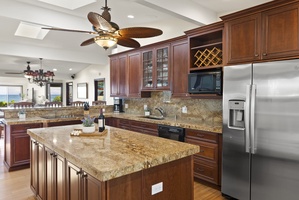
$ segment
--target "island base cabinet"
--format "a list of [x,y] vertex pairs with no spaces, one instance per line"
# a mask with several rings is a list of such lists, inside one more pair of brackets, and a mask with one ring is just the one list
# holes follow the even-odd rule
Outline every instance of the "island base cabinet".
[[45,178],[46,198],[48,200],[64,200],[66,199],[65,190],[66,192],[65,186],[66,188],[65,181],[65,159],[61,156],[57,154],[53,151],[45,147]]
[[[190,156],[166,163],[156,166],[151,166],[148,164],[146,169],[105,181],[101,181],[92,176],[78,166],[73,164],[65,158],[62,157],[47,147],[45,147],[32,140],[31,147],[31,162],[36,163],[31,166],[31,175],[32,177],[31,186],[34,190],[37,199],[58,200],[134,200],[193,200],[193,156]],[[42,189],[41,193],[38,192],[40,187]],[[157,189],[152,189],[156,187]]]

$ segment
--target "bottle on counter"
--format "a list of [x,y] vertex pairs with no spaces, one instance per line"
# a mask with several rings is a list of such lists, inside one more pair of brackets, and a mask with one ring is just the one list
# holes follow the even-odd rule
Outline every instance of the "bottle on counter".
[[103,110],[101,107],[100,112],[100,114],[98,118],[98,126],[99,132],[103,132],[105,129],[105,116],[103,114]]
[[84,107],[84,116],[88,116],[89,114],[89,103],[88,102],[84,102],[83,109]]

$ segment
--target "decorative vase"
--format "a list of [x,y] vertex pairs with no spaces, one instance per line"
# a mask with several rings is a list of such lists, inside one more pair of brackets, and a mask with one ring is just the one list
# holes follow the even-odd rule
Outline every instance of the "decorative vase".
[[91,133],[95,132],[95,126],[92,126],[88,127],[82,126],[82,132],[85,133]]

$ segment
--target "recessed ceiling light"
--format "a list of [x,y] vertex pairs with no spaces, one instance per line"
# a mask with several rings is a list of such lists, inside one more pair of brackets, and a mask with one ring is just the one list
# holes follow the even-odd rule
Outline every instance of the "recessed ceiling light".
[[57,71],[56,67],[55,69],[54,67],[53,71]]
[[128,15],[127,17],[131,19],[135,18],[134,17],[133,15]]
[[69,71],[72,71],[72,68],[69,68]]

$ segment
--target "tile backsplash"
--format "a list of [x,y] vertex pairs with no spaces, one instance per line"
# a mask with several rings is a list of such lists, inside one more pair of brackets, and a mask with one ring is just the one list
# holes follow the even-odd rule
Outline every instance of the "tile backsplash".
[[[169,97],[167,92],[151,92],[151,98],[139,98],[125,99],[125,104],[128,104],[128,108],[124,112],[131,114],[137,114],[144,115],[144,104],[149,108],[152,115],[159,115],[161,114],[154,108],[158,107],[162,107],[166,113],[166,117],[172,117],[177,116],[177,118],[191,119],[195,119],[205,121],[222,122],[222,99],[191,99],[169,98]],[[187,113],[182,113],[182,109],[183,105],[187,107]]]

